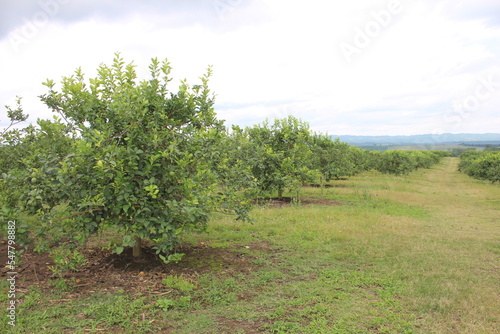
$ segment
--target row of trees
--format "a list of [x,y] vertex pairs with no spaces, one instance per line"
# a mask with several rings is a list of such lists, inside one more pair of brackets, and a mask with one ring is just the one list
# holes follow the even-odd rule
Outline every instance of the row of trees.
[[267,121],[251,127],[241,128],[235,125],[228,133],[225,150],[231,170],[238,171],[240,180],[251,180],[242,187],[250,190],[249,197],[265,197],[275,194],[281,199],[284,192],[292,190],[298,191],[306,183],[324,183],[332,179],[338,179],[356,174],[367,168],[365,152],[326,135],[314,134],[310,129],[308,124],[292,116],[276,120],[271,123]]
[[333,179],[339,179],[355,175],[363,171],[375,169],[383,173],[398,175],[406,175],[420,168],[429,168],[434,164],[439,162],[443,156],[448,156],[447,152],[431,151],[407,151],[395,150],[382,152],[363,150],[339,141],[328,136],[311,132],[308,124],[291,116],[283,119],[276,119],[272,124],[267,121],[254,126],[245,128],[235,127],[228,133],[227,142],[225,149],[231,170],[237,170],[240,180],[252,180],[243,187],[254,191],[251,197],[262,196],[268,196],[275,193],[281,199],[285,190],[294,190],[298,192],[303,185],[309,183],[318,183],[323,184]]
[[377,154],[374,164],[374,168],[384,173],[399,175],[406,175],[420,168],[429,168],[440,161],[444,157],[450,155],[446,152],[442,151],[412,151],[390,150]]
[[[199,84],[191,86],[183,80],[175,93],[168,89],[171,67],[167,61],[151,60],[149,80],[138,81],[134,65],[125,63],[118,53],[112,65],[101,65],[96,78],[85,80],[80,68],[71,76],[62,79],[60,91],[51,79],[44,83],[49,91],[40,98],[57,116],[52,120],[42,120],[22,130],[4,130],[0,150],[0,220],[17,220],[17,241],[44,251],[57,244],[72,247],[83,244],[90,236],[110,227],[123,236],[122,241],[114,245],[114,251],[120,254],[126,246],[134,246],[134,255],[140,256],[142,239],[151,240],[158,253],[165,261],[176,259],[172,252],[183,232],[204,229],[214,211],[235,215],[239,219],[248,219],[248,210],[253,199],[274,194],[281,198],[286,190],[298,190],[306,183],[319,183],[350,176],[369,169],[400,175],[429,166],[439,160],[440,154],[431,152],[368,152],[311,131],[308,124],[291,116],[251,127],[226,129],[216,117],[213,107],[214,99],[208,87],[211,70],[201,77]],[[16,109],[7,108],[12,124],[26,119],[19,101]]]
[[461,154],[460,157],[459,170],[474,178],[491,181],[492,183],[500,181],[500,152],[496,151],[468,151]]

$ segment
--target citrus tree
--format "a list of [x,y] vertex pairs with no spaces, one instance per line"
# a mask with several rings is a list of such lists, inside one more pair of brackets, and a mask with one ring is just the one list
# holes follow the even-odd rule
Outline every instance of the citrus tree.
[[450,155],[446,152],[441,151],[413,151],[389,150],[376,155],[378,156],[375,163],[376,169],[383,173],[399,175],[406,175],[420,168],[429,168],[440,161],[445,156]]
[[354,146],[350,146],[350,152],[351,158],[354,164],[354,169],[352,175],[356,175],[362,172],[367,171],[373,169],[373,161],[374,157],[372,156],[370,151]]
[[252,127],[248,127],[241,131],[236,131],[240,145],[240,151],[245,153],[239,159],[244,159],[255,180],[256,186],[262,194],[268,194],[276,191],[279,199],[283,198],[283,192],[287,189],[299,189],[305,182],[312,182],[319,176],[316,168],[312,166],[313,157],[312,150],[312,136],[308,124],[292,116],[276,120],[271,124],[267,121]]
[[491,181],[493,183],[500,182],[500,152],[496,151],[469,151],[461,154],[460,156],[459,171],[463,172],[474,178]]
[[354,159],[354,153],[351,146],[346,143],[340,142],[339,138],[332,140],[328,135],[317,135],[313,137],[313,149],[315,164],[321,173],[325,181],[329,181],[333,179],[340,179],[340,178],[353,175],[356,167]]
[[21,98],[17,98],[17,104],[16,108],[13,108],[6,106],[7,115],[9,119],[10,124],[0,132],[0,174],[7,172],[11,169],[16,167],[20,158],[26,151],[21,144],[23,135],[23,131],[19,129],[11,129],[13,126],[26,121],[29,115],[25,114],[21,105]]
[[406,175],[415,170],[416,168],[416,161],[413,155],[407,151],[397,150],[389,150],[381,153],[379,157],[377,168],[380,172],[389,174],[402,175]]
[[[24,161],[24,176],[29,175],[28,182],[23,183],[17,203],[2,203],[8,206],[16,205],[21,212],[37,219],[35,236],[40,245],[52,238],[54,228],[67,238],[82,242],[107,226],[123,235],[123,239],[114,249],[118,254],[127,246],[134,246],[134,256],[141,256],[141,240],[151,239],[159,255],[165,260],[171,259],[173,250],[183,232],[206,228],[211,211],[219,211],[238,214],[239,218],[246,218],[246,208],[229,185],[221,185],[219,174],[212,170],[220,143],[225,135],[224,125],[216,117],[213,107],[213,97],[208,87],[211,68],[201,79],[201,84],[190,86],[183,80],[175,93],[169,90],[171,68],[169,62],[152,59],[149,69],[151,77],[147,80],[138,81],[134,64],[126,64],[117,53],[112,65],[100,65],[96,78],[86,79],[80,68],[72,76],[64,77],[58,90],[54,81],[48,79],[44,84],[49,90],[40,99],[64,121],[58,131],[71,140],[56,139],[67,147],[65,154],[46,156],[41,152],[34,153]],[[5,181],[17,177],[13,174],[3,177],[4,186],[8,186]],[[37,165],[30,160],[38,160]]]

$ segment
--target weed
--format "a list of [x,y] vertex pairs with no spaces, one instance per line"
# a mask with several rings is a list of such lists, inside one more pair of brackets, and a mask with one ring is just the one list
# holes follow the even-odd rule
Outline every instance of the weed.
[[185,279],[182,275],[180,276],[170,275],[163,279],[162,278],[162,283],[166,286],[180,291],[183,292],[190,292],[196,289],[197,285],[189,279]]
[[42,301],[42,294],[41,289],[37,286],[32,286],[28,292],[24,295],[24,300],[21,305],[22,309],[27,309],[35,305],[41,301]]
[[145,311],[144,304],[144,298],[132,298],[126,295],[118,293],[118,294],[95,296],[92,304],[91,304],[83,310],[83,314],[88,317],[99,323],[103,323],[109,325],[117,325],[125,327],[131,325],[133,320],[139,316],[139,314]]
[[268,329],[270,333],[274,333],[278,334],[285,333],[294,332],[300,329],[301,328],[300,324],[294,322],[286,321],[276,321],[271,325],[267,325],[263,327],[264,329]]
[[62,277],[58,277],[54,280],[50,281],[50,284],[56,289],[60,291],[66,292],[70,292],[73,291],[76,284],[76,282],[75,278],[73,278],[69,279],[69,280]]
[[166,298],[162,298],[156,301],[156,306],[160,307],[161,308],[165,311],[172,307],[176,304],[176,301],[172,299]]
[[212,275],[205,275],[200,278],[200,285],[201,287],[197,296],[205,303],[212,305],[228,305],[232,303],[237,300],[237,293],[239,289],[237,282],[234,278],[228,278],[224,279],[218,278]]
[[49,268],[53,273],[54,275],[61,276],[63,272],[68,271],[77,271],[79,267],[86,263],[85,257],[77,250],[71,250],[64,248],[55,248],[50,251],[50,254],[56,266],[49,266]]
[[158,255],[161,260],[166,264],[173,263],[171,262],[177,263],[180,261],[181,261],[185,254],[181,253],[173,253],[175,254],[170,254],[167,256],[165,256],[161,254]]

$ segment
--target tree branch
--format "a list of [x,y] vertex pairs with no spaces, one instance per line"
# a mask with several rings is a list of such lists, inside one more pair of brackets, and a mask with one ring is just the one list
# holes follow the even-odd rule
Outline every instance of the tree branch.
[[102,211],[105,209],[103,208],[98,208],[94,209],[91,209],[80,212],[74,213],[68,216],[56,219],[54,222],[58,222],[63,220],[72,218],[76,216],[83,215],[81,214],[89,213],[97,211]]

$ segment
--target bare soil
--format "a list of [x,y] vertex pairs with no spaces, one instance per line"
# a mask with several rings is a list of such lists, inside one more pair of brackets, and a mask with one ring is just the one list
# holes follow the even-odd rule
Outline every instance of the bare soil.
[[264,206],[267,205],[273,207],[286,207],[294,204],[295,203],[305,206],[315,205],[334,206],[347,205],[344,203],[333,200],[323,198],[319,198],[307,196],[301,197],[298,201],[294,201],[294,198],[290,197],[274,198],[265,198],[256,200],[255,204]]
[[[149,247],[143,247],[143,256],[139,258],[133,258],[131,248],[125,249],[122,254],[113,254],[111,250],[105,250],[98,248],[92,248],[81,250],[87,260],[86,264],[77,271],[67,272],[62,277],[74,282],[74,288],[67,298],[74,299],[97,292],[109,292],[119,290],[124,290],[130,293],[139,293],[160,294],[168,292],[167,287],[162,283],[162,279],[169,275],[182,275],[187,278],[195,278],[200,275],[210,272],[221,272],[229,276],[241,273],[247,274],[255,268],[251,261],[255,258],[244,253],[228,249],[214,248],[204,245],[181,245],[177,252],[186,254],[179,263],[164,264],[158,257],[153,249]],[[16,266],[17,277],[16,284],[16,289],[21,292],[26,292],[30,286],[39,286],[44,292],[53,289],[52,282],[57,279],[48,266],[55,265],[47,253],[38,254],[32,251],[26,251],[21,258],[21,263]],[[5,266],[7,261],[7,243],[4,239],[0,244],[0,254],[1,264],[0,275],[1,279],[6,279],[9,269]],[[250,247],[261,250],[266,249],[268,245],[250,245]]]

